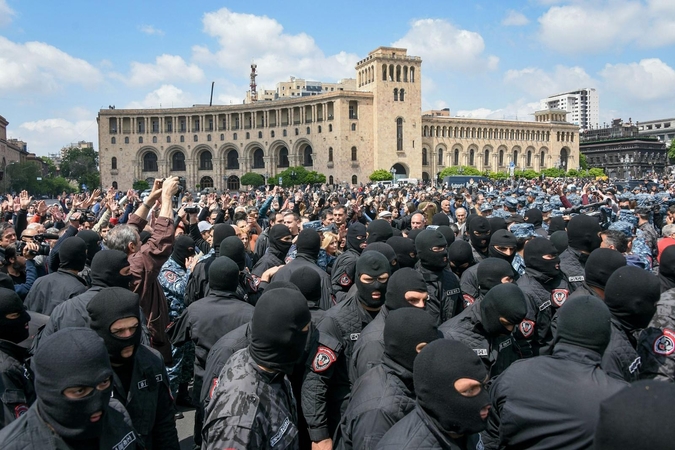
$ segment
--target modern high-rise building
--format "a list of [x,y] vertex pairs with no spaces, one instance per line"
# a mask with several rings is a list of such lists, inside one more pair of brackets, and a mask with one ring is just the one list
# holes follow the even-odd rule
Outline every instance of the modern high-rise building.
[[559,109],[564,110],[570,113],[567,118],[569,122],[579,126],[582,131],[592,129],[600,128],[599,119],[599,96],[595,88],[586,88],[563,93],[541,100],[542,109]]

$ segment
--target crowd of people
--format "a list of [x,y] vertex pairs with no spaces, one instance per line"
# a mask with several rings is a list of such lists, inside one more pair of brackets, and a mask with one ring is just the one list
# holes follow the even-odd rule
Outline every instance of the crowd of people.
[[667,419],[675,393],[675,184],[667,178],[631,183],[607,180],[561,179],[512,180],[454,185],[261,187],[247,191],[190,193],[172,176],[141,192],[98,191],[61,195],[51,206],[24,191],[1,202],[0,235],[0,447],[4,449],[179,449],[176,421],[184,418],[178,407],[195,407],[194,446],[203,449],[656,449],[673,448],[675,434]]

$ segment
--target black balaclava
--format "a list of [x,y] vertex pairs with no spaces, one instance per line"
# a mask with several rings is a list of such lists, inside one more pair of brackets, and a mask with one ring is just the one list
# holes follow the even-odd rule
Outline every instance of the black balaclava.
[[175,262],[184,269],[186,268],[186,260],[187,258],[195,255],[195,244],[192,238],[185,235],[181,235],[175,238],[173,247],[173,251],[170,257]]
[[512,280],[515,276],[515,271],[508,261],[498,258],[486,258],[478,264],[476,275],[480,290],[483,295],[492,288],[502,283],[502,278],[511,276]]
[[549,221],[549,235],[551,235],[557,231],[566,231],[567,223],[562,216],[552,216]]
[[560,254],[568,248],[568,241],[567,232],[563,230],[559,230],[550,234],[550,240],[555,246],[558,250]]
[[482,319],[483,328],[492,336],[503,335],[507,335],[511,333],[498,319],[502,317],[515,327],[524,319],[527,313],[527,301],[525,296],[521,289],[516,285],[512,283],[504,283],[496,286],[489,290],[483,299],[479,303]]
[[[92,298],[87,305],[87,309],[90,319],[90,326],[104,341],[112,363],[121,364],[128,362],[131,358],[123,358],[120,351],[133,344],[135,354],[140,344],[142,329],[140,322],[139,295],[123,288],[112,287],[103,289]],[[110,329],[115,321],[132,317],[138,319],[139,323],[134,334],[127,338],[121,338],[111,334]]]
[[214,249],[216,256],[219,256],[219,248],[223,240],[228,237],[237,235],[234,229],[231,225],[227,224],[220,223],[213,226],[212,231],[212,246]]
[[[548,240],[544,238],[538,237],[526,242],[524,249],[524,260],[526,268],[535,270],[550,278],[557,278],[560,274],[560,260],[556,247]],[[556,256],[551,260],[544,259],[543,256],[548,254]]]
[[213,260],[209,268],[209,288],[215,290],[229,292],[235,292],[239,284],[239,268],[236,262],[225,256],[219,256]]
[[543,216],[542,211],[536,208],[533,208],[526,211],[524,215],[524,222],[532,224],[536,228],[541,227],[543,220]]
[[[22,341],[28,338],[29,334],[28,324],[30,320],[30,316],[17,293],[13,290],[0,288],[0,339],[12,342],[17,344]],[[15,319],[9,319],[5,316],[19,312],[19,317]]]
[[491,234],[494,234],[496,231],[501,230],[507,230],[508,226],[504,218],[500,217],[491,217],[488,219],[490,226]]
[[412,373],[414,366],[414,361],[418,353],[416,347],[421,343],[429,343],[443,337],[438,330],[435,319],[426,311],[416,308],[406,308],[390,312],[385,321],[383,336],[384,342],[384,354]]
[[675,288],[675,246],[672,245],[663,250],[660,256],[659,277],[661,285],[661,291],[662,293],[668,290]]
[[407,237],[413,241],[414,242],[415,241],[417,236],[423,231],[425,230],[421,229],[412,229],[407,233]]
[[77,233],[77,237],[81,238],[85,242],[86,246],[86,253],[87,257],[86,264],[90,266],[93,258],[97,252],[101,250],[100,241],[101,243],[101,236],[94,231],[90,230],[82,230]]
[[[511,264],[516,254],[517,244],[517,239],[514,234],[507,230],[496,230],[490,239],[489,250],[489,255],[492,257],[501,258]],[[499,251],[495,248],[496,246],[503,247],[511,247],[515,251],[509,256]]]
[[660,298],[660,283],[658,277],[640,268],[632,266],[626,266],[616,270],[608,279],[605,289],[605,301],[613,316],[629,329],[633,330],[646,328],[656,311],[656,304]]
[[84,269],[87,258],[87,247],[85,241],[75,235],[64,240],[59,249],[59,268],[63,269],[81,271]]
[[558,324],[556,336],[556,343],[565,343],[589,349],[602,355],[610,342],[611,332],[611,314],[606,304],[597,297],[589,296],[570,297],[558,310]]
[[378,242],[386,242],[389,238],[393,236],[393,229],[391,225],[388,221],[381,219],[376,219],[369,223],[367,229],[367,244]]
[[129,266],[128,257],[124,252],[117,250],[102,250],[94,256],[91,266],[91,277],[93,286],[108,287],[120,287],[128,289],[133,279],[133,275],[121,275],[120,271]]
[[14,284],[12,278],[7,274],[3,272],[0,272],[0,287],[8,289],[12,291],[14,291]]
[[219,257],[227,257],[236,263],[240,271],[244,271],[246,267],[245,246],[239,237],[235,236],[229,236],[221,241],[219,249]]
[[588,285],[604,289],[610,276],[618,269],[627,265],[626,258],[619,252],[613,249],[599,248],[590,253],[585,268],[585,280]]
[[[369,252],[364,252],[358,259],[356,265],[355,283],[357,287],[357,299],[367,307],[376,308],[381,307],[384,302],[387,285],[388,282],[382,283],[376,278],[384,274],[390,274],[390,265],[385,256],[378,252],[373,251]],[[373,282],[369,284],[363,283],[360,278],[364,274],[374,278]],[[371,296],[376,292],[379,292],[379,298],[376,299]]]
[[269,248],[271,253],[281,260],[284,260],[288,252],[293,243],[280,240],[287,236],[292,236],[291,232],[288,227],[282,224],[278,224],[271,227],[269,231]]
[[408,238],[401,236],[393,236],[387,240],[387,243],[394,249],[399,268],[405,268],[403,267],[413,268],[418,260],[414,241]]
[[436,213],[432,218],[432,225],[443,226],[449,226],[450,223],[449,218],[445,213],[439,212],[441,213]]
[[453,230],[448,226],[442,225],[437,227],[437,231],[439,231],[445,238],[448,246],[449,246],[455,241],[456,237]]
[[568,244],[573,249],[589,253],[600,247],[602,240],[599,235],[601,228],[597,218],[590,216],[581,214],[571,218],[567,226]]
[[380,253],[386,257],[389,262],[392,275],[399,268],[396,253],[392,247],[384,242],[378,242],[380,241],[368,244],[362,253],[370,251],[376,251]]
[[298,235],[296,242],[297,253],[304,255],[312,259],[317,259],[321,246],[321,238],[317,232],[313,229],[307,228],[309,229],[303,229]]
[[486,253],[490,238],[490,224],[487,218],[480,216],[473,216],[470,221],[467,221],[467,230],[469,234],[471,245],[478,251],[482,253]]
[[255,307],[251,324],[251,337],[249,348],[251,356],[256,363],[268,369],[291,375],[294,366],[301,358],[304,352],[308,338],[309,331],[301,331],[312,321],[307,301],[298,289],[278,288],[271,292],[266,290],[258,300]]
[[347,233],[347,248],[354,250],[360,254],[367,244],[366,239],[366,229],[364,225],[360,222],[357,222],[350,224]]
[[[460,278],[464,271],[476,263],[473,254],[471,246],[468,242],[460,239],[452,243],[449,247],[447,252],[449,261],[453,272]],[[465,265],[466,263],[466,267],[462,267]]]
[[485,429],[487,422],[481,418],[480,411],[491,403],[485,386],[475,397],[465,397],[455,389],[454,384],[458,379],[467,378],[484,383],[488,374],[484,365],[474,351],[460,341],[445,339],[439,339],[426,345],[415,359],[413,373],[414,387],[418,404],[422,409],[446,435],[451,433],[463,435],[475,434]]
[[633,383],[607,399],[600,404],[600,412],[593,443],[595,450],[615,450],[634,449],[671,450],[675,441],[675,429],[672,425],[672,407],[675,396],[675,385],[663,381],[645,380]]
[[[31,363],[35,378],[35,387],[39,414],[60,437],[71,440],[86,440],[98,438],[103,433],[104,419],[91,423],[90,416],[98,412],[107,413],[112,390],[112,382],[109,388],[100,391],[95,387],[112,377],[113,372],[104,342],[93,330],[86,328],[75,327],[62,329],[43,339]],[[92,393],[80,399],[68,399],[62,392],[67,388],[78,386],[94,387]]]
[[275,281],[274,280],[268,284],[264,290],[264,292],[268,292],[273,290],[276,289],[286,288],[287,289],[293,289],[299,291],[297,292],[301,292],[298,286],[293,283],[290,281],[283,281],[279,280]]
[[[308,266],[303,266],[296,269],[291,275],[289,281],[295,285],[305,297],[310,306],[316,306],[320,302],[322,295],[321,279],[319,274],[312,268]],[[269,284],[265,290],[265,291],[269,291]]]
[[414,307],[405,298],[405,293],[409,291],[427,292],[427,287],[423,277],[419,272],[411,268],[401,268],[389,278],[387,286],[385,304],[390,311],[406,307]]
[[[421,265],[426,268],[433,271],[442,271],[448,264],[447,242],[444,236],[437,230],[431,229],[427,229],[418,234],[415,240],[415,244]],[[432,247],[443,247],[443,251],[433,251]]]

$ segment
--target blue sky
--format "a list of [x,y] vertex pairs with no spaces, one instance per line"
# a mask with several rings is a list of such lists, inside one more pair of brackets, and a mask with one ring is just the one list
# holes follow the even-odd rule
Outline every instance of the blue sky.
[[215,81],[214,104],[240,103],[246,95],[250,62],[258,63],[258,87],[270,89],[290,76],[329,82],[355,75],[354,64],[380,45],[407,47],[410,54],[422,57],[423,110],[449,107],[451,114],[484,118],[532,120],[531,114],[545,96],[583,87],[595,87],[600,93],[600,122],[609,122],[614,118],[645,120],[675,117],[675,0],[501,0],[400,2],[396,1],[284,2],[273,1],[239,2],[116,1],[104,3],[74,0],[64,2],[0,0],[0,114],[10,122],[7,136],[27,141],[30,151],[43,156],[79,139],[97,142],[97,110],[113,105],[119,108],[174,107],[208,103],[211,83]]

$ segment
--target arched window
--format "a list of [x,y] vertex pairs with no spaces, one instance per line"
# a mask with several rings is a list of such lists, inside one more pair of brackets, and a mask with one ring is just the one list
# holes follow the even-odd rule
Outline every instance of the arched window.
[[117,168],[117,159],[116,157],[112,157],[111,160],[111,168],[112,170],[116,170]]
[[474,149],[470,149],[469,158],[469,164],[470,166],[474,166],[475,164],[475,154]]
[[354,145],[351,149],[351,159],[352,161],[356,161],[358,160],[357,149]]
[[180,139],[181,144],[182,143],[186,140],[185,139],[184,135],[181,135],[179,141]]
[[443,150],[444,149],[440,148],[437,150],[438,154],[438,165],[440,166],[444,165],[444,159]]
[[530,167],[531,167],[532,163],[532,153],[533,152],[529,151],[527,153],[527,166]]
[[118,189],[118,185],[117,181],[113,181],[112,183],[112,187],[116,190]]
[[260,131],[258,133],[258,138],[261,139],[263,138],[263,133],[264,132]]
[[329,147],[328,152],[328,162],[333,162],[333,148],[331,147]]
[[382,81],[387,81],[387,66],[388,65],[384,64],[382,66]]
[[210,134],[208,134],[207,137],[207,141],[209,141],[210,143],[211,139],[212,139]]
[[[562,148],[560,154],[560,159],[561,167],[565,170],[567,170],[568,160],[568,152],[567,148]],[[618,155],[616,158],[617,158],[618,161]]]
[[499,166],[504,166],[504,152],[505,151],[501,150],[499,152]]
[[166,141],[167,143],[171,143],[171,136],[167,136]]
[[220,140],[223,141],[224,141],[224,135],[222,132],[220,135]]
[[428,164],[428,157],[427,152],[428,154],[427,148],[423,148],[422,151],[422,164],[423,166],[427,166]]
[[296,128],[293,130],[295,131],[295,135],[298,136],[299,134],[299,130],[300,129]]
[[352,123],[351,126],[351,131],[356,131],[356,123]]
[[210,151],[206,150],[201,153],[199,157],[200,164],[199,165],[199,169],[202,170],[212,170],[213,168],[212,159],[212,155]]
[[174,153],[173,153],[171,161],[172,161],[171,167],[171,171],[185,171],[185,156],[182,152],[178,151]]
[[157,143],[157,137],[155,136],[152,137],[152,142],[155,143]]
[[513,152],[513,161],[516,167],[518,167],[518,152],[519,151],[515,150]]
[[194,142],[198,142],[198,135],[195,134],[193,137]]
[[233,133],[233,140],[235,140],[235,142],[238,138],[237,133]]
[[310,127],[306,127],[306,134],[308,134],[309,136],[311,129],[310,131]]
[[489,151],[487,148],[484,152],[484,166],[489,166]]
[[405,90],[403,89],[401,89],[399,93],[399,98],[402,103],[405,99],[404,96],[405,98]]
[[398,90],[399,92],[398,88],[396,88],[393,90],[394,96],[394,101],[398,101]]
[[410,70],[410,82],[413,83],[415,82],[415,71],[414,67],[411,67]]
[[278,167],[289,167],[288,150],[284,147],[279,150],[279,160]]
[[238,153],[235,149],[231,150],[227,153],[226,164],[226,168],[229,169],[239,169]]
[[111,144],[116,144],[116,137],[112,137],[111,140]]
[[459,164],[459,149],[455,149],[454,152],[453,165],[458,166]]
[[[320,134],[322,131],[322,126],[320,125],[318,125],[317,130],[318,133]],[[272,132],[273,134],[273,131]]]
[[313,166],[312,150],[311,146],[306,146],[303,152],[303,166]]
[[329,177],[328,183],[331,185],[335,184],[334,183],[334,179],[332,175],[330,176]]
[[332,132],[333,130],[332,124],[329,124],[329,132]]
[[[250,132],[246,132],[245,135],[247,140],[250,139]],[[296,130],[296,135],[297,133],[297,128]]]
[[234,175],[232,175],[228,177],[227,182],[227,189],[231,190],[232,191],[238,191],[240,187],[240,181],[238,177]]
[[271,138],[274,138],[275,136],[275,131],[273,130],[269,132],[271,133],[270,134]]
[[396,133],[397,141],[397,151],[403,151],[403,119],[401,118],[397,118],[396,121]]
[[263,168],[265,167],[264,160],[264,153],[262,149],[259,148],[254,151],[253,156],[253,168]]
[[200,181],[200,188],[203,189],[209,188],[213,188],[213,180],[211,177],[205,176],[206,177],[202,177]]
[[543,150],[540,155],[540,169],[543,169],[545,166],[545,153]]
[[147,152],[143,157],[143,171],[148,172],[158,172],[157,159],[157,155],[152,152]]
[[143,143],[143,138],[141,135],[138,139],[138,143],[141,144]]
[[353,175],[352,178],[352,184],[355,185],[358,183],[358,180],[356,175]]

